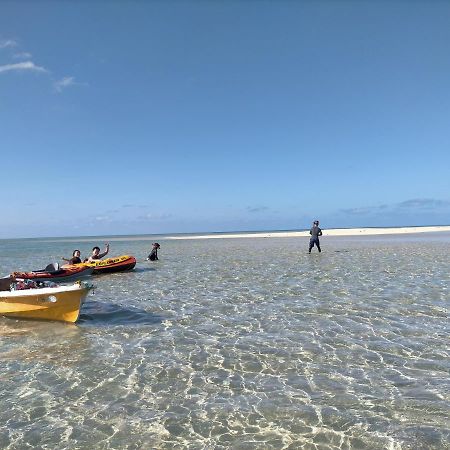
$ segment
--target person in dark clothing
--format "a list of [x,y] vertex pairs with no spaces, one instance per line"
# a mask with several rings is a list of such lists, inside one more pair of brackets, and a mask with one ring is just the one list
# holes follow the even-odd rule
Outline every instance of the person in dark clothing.
[[158,258],[157,252],[160,247],[160,245],[159,243],[155,243],[152,245],[152,249],[151,252],[147,258],[147,260],[151,261],[155,261],[159,259]]
[[73,254],[71,259],[62,258],[62,260],[66,261],[70,264],[78,264],[82,262],[81,257],[80,259],[81,254],[80,250],[77,249],[73,251]]
[[319,252],[321,252],[320,244],[319,240],[319,236],[322,236],[322,231],[320,227],[319,226],[319,221],[317,220],[313,222],[313,226],[310,230],[310,234],[311,236],[309,246],[309,253],[311,253],[312,248],[316,245],[318,249]]

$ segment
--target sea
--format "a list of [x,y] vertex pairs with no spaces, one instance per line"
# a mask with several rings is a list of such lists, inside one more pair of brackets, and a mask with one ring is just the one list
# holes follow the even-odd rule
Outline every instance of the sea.
[[[0,318],[0,449],[365,449],[450,449],[450,328],[449,324],[450,232],[405,235],[321,237],[322,253],[307,251],[308,238],[259,238],[172,240],[165,236],[131,236],[0,240],[0,276],[14,271],[39,269],[70,255],[78,247],[86,257],[94,245],[111,244],[110,256],[132,254],[139,260],[134,271],[90,277],[96,289],[88,297],[77,324]],[[154,241],[160,242],[159,261],[149,262],[145,260]]]

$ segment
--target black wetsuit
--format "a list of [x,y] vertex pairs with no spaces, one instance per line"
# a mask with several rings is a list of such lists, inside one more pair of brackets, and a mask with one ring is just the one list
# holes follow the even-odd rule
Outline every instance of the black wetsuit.
[[69,260],[69,264],[78,264],[82,262],[80,258],[75,256]]
[[309,246],[309,253],[311,253],[312,248],[316,245],[318,249],[319,252],[321,252],[319,237],[320,236],[322,235],[322,231],[319,226],[315,225],[310,229],[310,234],[311,236]]
[[157,251],[157,249],[155,248],[153,248],[150,254],[147,259],[151,261],[153,261],[158,260]]

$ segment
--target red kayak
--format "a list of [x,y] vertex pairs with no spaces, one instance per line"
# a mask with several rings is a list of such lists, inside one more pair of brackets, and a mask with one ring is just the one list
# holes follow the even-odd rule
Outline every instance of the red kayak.
[[27,279],[35,281],[45,281],[62,282],[73,281],[92,274],[95,268],[81,265],[68,265],[60,268],[58,264],[49,264],[45,269],[28,272],[12,272],[11,276],[17,279]]

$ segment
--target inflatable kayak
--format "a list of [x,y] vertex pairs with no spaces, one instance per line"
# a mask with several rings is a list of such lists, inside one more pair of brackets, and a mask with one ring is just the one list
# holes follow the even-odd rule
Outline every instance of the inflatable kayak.
[[97,261],[83,263],[70,266],[68,265],[63,266],[63,268],[66,267],[80,266],[92,268],[93,270],[93,274],[100,274],[118,272],[127,271],[131,270],[135,267],[136,263],[136,257],[129,255],[123,255],[111,258],[96,260]]
[[45,281],[62,282],[75,281],[81,278],[92,274],[95,268],[91,267],[78,265],[66,265],[61,267],[57,264],[49,264],[45,269],[26,272],[11,272],[11,277],[18,279],[27,279],[35,281]]

